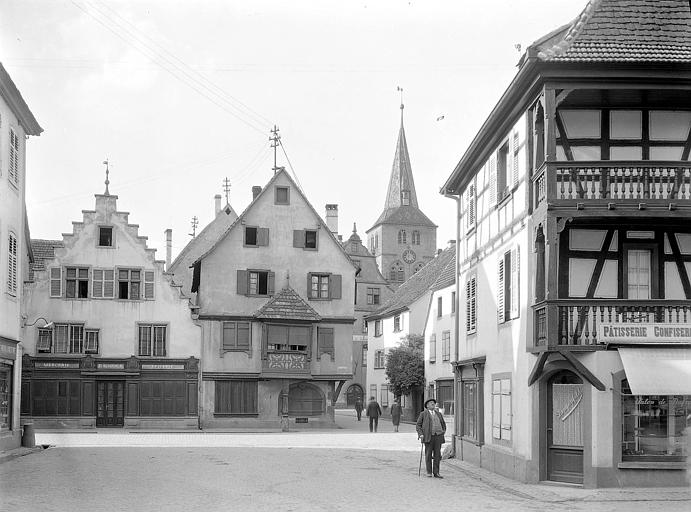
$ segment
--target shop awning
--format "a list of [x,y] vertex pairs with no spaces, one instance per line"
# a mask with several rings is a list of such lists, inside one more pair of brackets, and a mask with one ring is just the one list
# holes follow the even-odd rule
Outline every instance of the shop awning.
[[691,349],[683,348],[618,348],[629,385],[633,395],[691,395]]

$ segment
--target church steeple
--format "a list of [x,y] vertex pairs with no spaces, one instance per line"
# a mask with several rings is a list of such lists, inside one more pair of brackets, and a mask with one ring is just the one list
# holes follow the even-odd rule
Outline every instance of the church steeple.
[[408,150],[403,121],[403,114],[404,106],[402,102],[400,106],[401,112],[401,121],[396,149],[385,204],[385,210],[398,208],[402,206],[412,206],[418,209],[418,204]]

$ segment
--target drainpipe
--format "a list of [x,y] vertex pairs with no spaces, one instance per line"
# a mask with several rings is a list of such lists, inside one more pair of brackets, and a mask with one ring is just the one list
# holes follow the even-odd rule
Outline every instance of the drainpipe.
[[[458,361],[459,357],[460,319],[460,299],[461,297],[459,279],[460,267],[460,240],[461,228],[460,230],[461,199],[460,195],[452,195],[447,191],[443,192],[444,197],[452,199],[456,201],[456,248],[455,281],[455,294],[456,298],[454,324],[454,332],[455,360]],[[457,365],[454,369],[454,384],[453,388],[454,404],[454,425],[457,432],[461,421],[459,408],[457,406],[458,402],[456,374],[458,370]],[[457,449],[456,442],[456,432],[452,436],[452,444],[455,454]],[[459,458],[462,460],[462,452]]]

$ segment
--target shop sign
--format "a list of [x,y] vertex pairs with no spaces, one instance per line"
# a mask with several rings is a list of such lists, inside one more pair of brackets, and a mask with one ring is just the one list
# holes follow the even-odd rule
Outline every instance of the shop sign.
[[100,369],[123,370],[124,368],[124,363],[97,363],[97,368]]
[[16,346],[2,343],[0,343],[0,353],[7,354],[12,356],[13,359],[16,354]]
[[353,341],[356,341],[365,342],[368,340],[368,336],[366,335],[356,335],[358,334],[352,336]]
[[691,324],[663,323],[606,323],[598,325],[598,342],[603,343],[642,344],[656,343],[665,344],[676,343],[683,344],[687,344],[691,343]]
[[35,368],[56,369],[79,369],[79,362],[61,362],[39,361],[35,361],[34,366]]
[[185,368],[184,364],[142,364],[141,366],[142,370],[184,370]]

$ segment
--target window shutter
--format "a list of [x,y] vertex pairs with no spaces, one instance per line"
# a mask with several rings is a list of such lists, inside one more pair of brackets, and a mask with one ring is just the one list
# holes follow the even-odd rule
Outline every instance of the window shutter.
[[519,165],[519,136],[517,132],[514,132],[512,139],[512,178],[513,186],[516,186],[518,183],[519,175],[518,177]]
[[92,296],[95,298],[103,298],[103,270],[94,269],[92,275],[93,280],[92,291]]
[[471,281],[469,280],[466,284],[466,332],[471,332]]
[[272,296],[275,292],[275,272],[268,272],[267,285],[267,294]]
[[504,274],[505,270],[504,265],[504,255],[500,253],[500,257],[498,263],[498,284],[497,297],[498,319],[499,323],[505,322],[504,301],[504,287],[505,289]]
[[330,287],[329,294],[331,299],[341,299],[342,293],[342,275],[333,274],[329,276],[329,289]]
[[497,162],[496,155],[494,155],[490,158],[489,169],[490,197],[489,200],[490,205],[496,204],[497,200]]
[[318,345],[319,355],[326,353],[330,354],[331,358],[334,358],[334,328],[318,328]]
[[304,230],[294,230],[293,233],[293,247],[300,248],[304,248],[304,244],[305,238]]
[[520,310],[519,307],[519,246],[511,250],[511,297],[510,310],[511,318],[518,318]]
[[237,322],[237,348],[244,349],[248,349],[250,346],[250,322]]
[[476,220],[476,211],[475,186],[470,184],[468,191],[468,228],[474,227]]
[[144,274],[145,284],[144,282],[145,299],[154,299],[154,271],[145,271]]
[[17,239],[14,233],[9,233],[8,260],[8,278],[7,284],[9,293],[14,295],[16,293],[17,285]]
[[269,228],[258,228],[257,231],[257,245],[260,246],[268,246],[269,244]]
[[236,347],[236,322],[222,322],[222,350],[230,350]]
[[62,269],[59,267],[54,267],[50,269],[50,297],[61,297],[62,293],[61,285],[62,283]]
[[307,297],[311,299],[312,297],[312,275],[313,274],[309,273],[307,275]]
[[237,294],[246,295],[248,294],[248,272],[245,270],[237,270]]
[[104,270],[103,296],[105,298],[113,298],[114,294],[114,270]]

